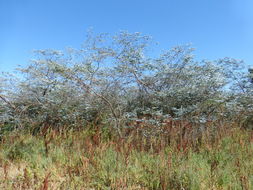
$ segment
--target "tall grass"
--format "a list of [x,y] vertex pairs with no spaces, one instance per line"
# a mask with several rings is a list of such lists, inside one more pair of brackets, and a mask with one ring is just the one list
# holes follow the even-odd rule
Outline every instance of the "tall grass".
[[177,131],[173,131],[175,135],[166,133],[155,136],[146,137],[138,133],[134,130],[127,132],[128,138],[120,138],[101,126],[75,131],[50,131],[44,135],[34,135],[27,133],[12,133],[3,137],[0,146],[0,189],[36,189],[40,190],[63,189],[100,189],[104,190],[109,189],[144,189],[180,189],[188,190],[192,189],[196,190],[213,189],[237,189],[248,190],[253,189],[253,132],[241,129],[235,126],[229,125],[221,127],[214,135],[211,130],[208,130],[197,140],[192,139],[188,136],[177,135]]

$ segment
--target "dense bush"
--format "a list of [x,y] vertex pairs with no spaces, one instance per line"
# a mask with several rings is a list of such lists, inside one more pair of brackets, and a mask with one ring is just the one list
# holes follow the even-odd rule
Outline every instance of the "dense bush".
[[18,79],[14,80],[14,76],[2,76],[0,90],[0,115],[1,131],[17,128],[21,129],[27,127],[37,129],[41,127],[50,126],[57,128],[64,127],[81,127],[91,123],[103,123],[115,128],[121,135],[121,129],[127,126],[131,126],[131,121],[141,120],[151,124],[155,127],[159,127],[166,119],[172,118],[176,120],[187,120],[197,126],[210,121],[239,121],[246,121],[250,124],[252,109],[252,82],[244,63],[235,59],[227,58],[214,61],[203,60],[198,62],[193,55],[194,50],[189,46],[179,46],[163,52],[157,56],[152,56],[151,48],[154,44],[150,37],[135,33],[121,32],[113,36],[104,34],[98,35],[89,34],[81,49],[68,49],[64,51],[49,50],[42,50],[36,51],[35,59],[27,67],[19,68]]

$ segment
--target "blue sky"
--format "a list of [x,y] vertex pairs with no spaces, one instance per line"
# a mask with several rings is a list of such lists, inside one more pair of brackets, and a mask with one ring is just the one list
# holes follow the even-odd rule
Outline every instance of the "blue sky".
[[11,71],[19,65],[26,65],[32,57],[32,50],[49,48],[58,49],[63,49],[66,47],[80,47],[84,40],[87,29],[92,27],[96,33],[115,33],[121,30],[126,30],[130,32],[141,32],[144,34],[151,35],[155,41],[159,42],[156,50],[165,49],[178,45],[191,43],[196,49],[195,55],[199,59],[215,59],[229,56],[238,59],[242,59],[248,64],[253,64],[253,0],[0,0],[0,71]]

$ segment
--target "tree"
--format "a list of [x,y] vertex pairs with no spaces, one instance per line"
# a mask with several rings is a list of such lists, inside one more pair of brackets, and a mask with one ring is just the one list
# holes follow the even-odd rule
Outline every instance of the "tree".
[[193,55],[193,48],[187,45],[173,48],[157,56],[150,56],[148,52],[150,47],[153,43],[150,37],[137,33],[121,32],[112,36],[105,34],[97,35],[89,34],[83,46],[79,49],[69,49],[65,51],[47,50],[40,50],[36,52],[36,58],[28,67],[19,69],[22,75],[21,80],[15,83],[16,89],[8,91],[9,100],[5,101],[4,96],[0,97],[3,103],[10,108],[14,105],[12,114],[17,115],[21,123],[28,126],[32,123],[37,126],[49,125],[54,127],[69,126],[80,126],[90,122],[99,121],[114,127],[122,137],[122,130],[128,120],[134,120],[149,116],[146,120],[155,121],[154,129],[159,125],[159,121],[168,118],[192,120],[196,123],[208,120],[214,120],[225,116],[228,120],[238,113],[239,108],[246,107],[242,100],[249,102],[246,97],[250,97],[249,83],[245,80],[247,75],[242,66],[243,62],[230,58],[226,58],[215,61],[196,61]]

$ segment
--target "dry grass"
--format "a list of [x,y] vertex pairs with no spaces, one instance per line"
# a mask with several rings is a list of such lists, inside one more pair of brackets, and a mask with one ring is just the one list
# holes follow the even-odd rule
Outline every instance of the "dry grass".
[[[132,189],[201,189],[239,189],[248,190],[253,189],[253,132],[243,130],[230,125],[226,125],[213,132],[212,127],[203,134],[202,138],[194,139],[192,135],[188,135],[180,133],[181,129],[165,132],[157,136],[144,137],[141,133],[135,130],[127,131],[128,137],[123,139],[119,138],[103,127],[98,127],[77,131],[65,131],[61,133],[49,132],[44,136],[35,136],[28,134],[11,134],[3,138],[0,147],[0,189],[36,189],[41,190],[66,189]],[[186,134],[191,134],[189,130]]]

